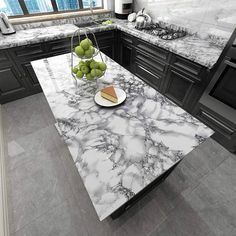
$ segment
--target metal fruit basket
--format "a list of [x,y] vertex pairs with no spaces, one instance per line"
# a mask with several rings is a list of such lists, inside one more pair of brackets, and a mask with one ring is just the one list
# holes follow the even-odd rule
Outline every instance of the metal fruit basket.
[[[80,29],[80,28],[74,32],[71,38],[71,73],[74,79],[76,80],[78,79],[76,75],[72,72],[72,70],[74,67],[74,58],[76,57],[80,59],[78,60],[88,60],[93,59],[98,55],[100,55],[101,61],[104,62],[104,60],[101,52],[98,45],[97,40],[94,33],[88,28],[86,27],[82,28],[84,29]],[[95,49],[95,53],[91,56],[93,57],[78,57],[74,51],[75,50],[74,39],[76,37],[78,37],[79,44],[81,43],[82,39],[81,40],[82,32],[84,36],[85,34],[85,38],[89,39],[88,34],[91,34],[93,38],[95,43],[94,47]],[[105,70],[102,75],[98,77],[96,77],[92,80],[97,80],[97,79],[102,77],[105,73]],[[85,76],[82,78],[78,78],[81,80],[88,81]]]

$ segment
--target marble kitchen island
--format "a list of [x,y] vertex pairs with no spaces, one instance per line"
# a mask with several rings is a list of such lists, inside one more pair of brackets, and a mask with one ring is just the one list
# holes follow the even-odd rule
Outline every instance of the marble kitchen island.
[[101,107],[95,104],[94,99],[95,88],[89,83],[78,81],[77,88],[71,75],[70,60],[70,53],[59,56],[33,61],[32,65],[57,123],[58,129],[68,147],[72,157],[100,220],[102,220],[111,215],[142,191],[149,186],[162,175],[172,168],[186,155],[212,135],[213,131],[165,97],[142,81],[109,58],[104,55],[108,68],[104,77],[98,81],[99,88],[111,85],[122,88],[127,94],[126,102],[119,106],[109,109]]

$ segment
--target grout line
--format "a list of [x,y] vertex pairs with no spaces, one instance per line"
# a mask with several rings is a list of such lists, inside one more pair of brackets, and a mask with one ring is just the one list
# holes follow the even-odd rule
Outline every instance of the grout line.
[[0,104],[0,235],[5,236],[9,236],[9,231],[8,212],[7,194],[6,183],[6,177],[5,166],[4,147],[3,134],[2,115],[1,116],[2,109]]
[[43,216],[46,215],[50,214],[50,212],[56,209],[69,200],[67,199],[69,198],[65,198],[64,200],[51,208],[50,208],[41,214],[30,221],[13,232],[13,236],[14,235],[18,232],[19,232],[24,229],[28,227],[30,225],[35,222]]

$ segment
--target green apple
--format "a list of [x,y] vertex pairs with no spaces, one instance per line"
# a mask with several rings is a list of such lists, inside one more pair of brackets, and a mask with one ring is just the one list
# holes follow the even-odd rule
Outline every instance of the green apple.
[[99,65],[96,61],[93,60],[90,64],[90,68],[93,69],[98,69]]
[[93,80],[95,78],[90,74],[92,73],[88,73],[87,75],[86,73],[86,79],[89,80]]
[[87,58],[91,58],[93,55],[92,49],[91,51],[90,48],[89,49],[85,51],[85,57]]
[[91,47],[89,48],[94,55],[95,52],[95,48],[93,46],[89,46]]
[[92,69],[91,72],[90,72],[93,77],[96,77],[96,69]]
[[83,78],[84,74],[81,70],[78,70],[76,74],[77,77],[79,78]]
[[86,60],[85,63],[86,66],[90,67],[90,64],[92,60]]
[[81,67],[81,71],[85,74],[89,73],[90,72],[90,68],[88,66],[84,65],[82,66]]
[[98,77],[98,78],[102,76],[103,75],[103,71],[102,71],[99,69],[95,69],[96,77]]
[[77,46],[75,49],[75,53],[78,55],[76,56],[83,57],[85,53],[84,49],[80,46]]
[[103,62],[99,62],[99,69],[103,71],[105,71],[107,69],[107,65]]
[[79,66],[85,65],[85,62],[81,60],[79,63]]
[[91,45],[92,47],[92,43],[91,40],[90,40],[87,38],[85,39],[80,42],[80,46],[85,50],[88,50]]
[[72,68],[72,72],[75,74],[77,73],[79,69],[77,67],[73,67],[75,68]]

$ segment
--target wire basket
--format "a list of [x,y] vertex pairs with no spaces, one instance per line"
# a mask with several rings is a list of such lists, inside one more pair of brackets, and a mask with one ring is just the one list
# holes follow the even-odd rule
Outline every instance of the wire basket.
[[[100,54],[101,61],[104,62],[104,60],[101,52],[98,45],[97,40],[94,33],[88,28],[84,27],[83,29],[83,33],[85,36],[85,38],[89,39],[88,34],[88,33],[92,35],[93,38],[95,43],[95,48],[94,46],[95,51],[91,57],[78,57],[76,53],[74,51],[75,48],[74,43],[74,38],[77,37],[78,37],[79,43],[80,44],[82,40],[81,39],[81,30],[80,28],[74,32],[71,38],[71,73],[73,77],[77,82],[78,78],[73,72],[74,64],[74,59],[75,57],[79,58],[80,61],[85,59],[86,60],[95,59],[93,58]],[[85,76],[82,77],[84,78],[79,78],[79,80],[87,81],[91,82],[95,80],[97,84],[97,79],[102,77],[105,73],[105,70],[102,75],[98,77],[94,77],[93,80],[87,80]]]

